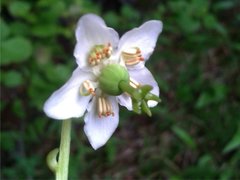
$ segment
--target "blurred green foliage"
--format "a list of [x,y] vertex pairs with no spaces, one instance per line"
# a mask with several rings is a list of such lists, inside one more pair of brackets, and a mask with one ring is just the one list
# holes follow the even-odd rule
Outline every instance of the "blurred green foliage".
[[91,148],[82,130],[83,124],[82,119],[74,121],[70,165],[70,179],[138,179],[142,178],[157,179],[239,179],[240,165],[240,112],[240,61],[240,42],[239,29],[240,25],[239,2],[235,0],[197,0],[149,1],[145,0],[137,1],[89,1],[72,0],[68,1],[50,0],[2,0],[0,24],[1,32],[1,42],[0,46],[1,56],[1,145],[1,179],[52,179],[53,175],[47,167],[45,161],[47,153],[59,145],[60,122],[51,120],[44,115],[42,111],[43,103],[51,93],[62,85],[69,77],[76,64],[72,54],[75,43],[74,31],[78,18],[85,13],[96,13],[102,16],[108,25],[114,28],[121,34],[130,29],[140,25],[145,21],[151,19],[159,19],[163,21],[164,27],[155,51],[147,65],[151,70],[160,86],[162,103],[153,109],[153,117],[139,116],[122,108],[121,113],[120,126],[106,146],[96,152]]

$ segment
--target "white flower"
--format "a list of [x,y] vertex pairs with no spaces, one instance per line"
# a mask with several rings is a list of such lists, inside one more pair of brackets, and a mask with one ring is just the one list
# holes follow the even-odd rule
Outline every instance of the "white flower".
[[[134,99],[128,91],[124,91],[124,88],[120,88],[121,93],[119,93],[119,86],[111,85],[105,87],[104,83],[101,84],[102,73],[104,68],[109,67],[113,64],[127,72],[122,77],[118,76],[118,71],[112,69],[114,78],[130,77],[126,89],[137,89],[143,85],[148,85],[152,86],[151,92],[147,91],[149,95],[154,95],[159,96],[159,89],[157,84],[149,70],[145,68],[144,64],[148,60],[154,49],[158,36],[162,29],[162,23],[156,20],[152,20],[145,23],[138,28],[136,28],[124,34],[120,40],[118,34],[114,29],[107,27],[104,21],[98,16],[92,14],[88,14],[81,17],[76,28],[76,36],[77,42],[74,53],[78,66],[66,84],[52,94],[44,105],[44,111],[50,118],[62,120],[72,118],[77,118],[83,116],[86,110],[84,118],[85,123],[84,130],[93,148],[96,149],[104,145],[114,132],[118,125],[119,117],[119,110],[118,103],[130,110],[134,110],[132,102],[136,102],[135,105],[140,106],[140,101],[134,101]],[[151,107],[156,106],[158,102],[153,100],[145,99],[148,104],[144,103],[141,107],[147,106]],[[110,82],[107,78],[105,84]]]

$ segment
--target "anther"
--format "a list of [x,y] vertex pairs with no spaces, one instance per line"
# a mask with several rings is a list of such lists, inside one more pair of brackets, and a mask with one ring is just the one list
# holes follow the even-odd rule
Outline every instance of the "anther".
[[140,83],[139,83],[133,79],[131,77],[130,79],[130,83],[129,81],[130,86],[132,86],[134,88],[138,88],[140,85]]
[[122,57],[126,65],[129,66],[135,65],[139,63],[140,61],[144,61],[144,59],[141,54],[141,50],[137,47],[132,47],[134,48],[130,48],[122,52]]
[[90,51],[88,59],[89,64],[93,66],[98,64],[103,60],[110,57],[112,53],[112,47],[110,43],[106,44],[108,45],[98,45],[94,46],[92,50]]
[[91,82],[92,81],[86,80],[81,84],[80,89],[80,94],[83,96],[87,96],[91,94],[91,95],[95,95],[95,88]]
[[98,103],[97,101],[98,105],[97,103],[98,110],[98,114],[99,118],[101,118],[103,113],[103,109],[102,100],[100,96],[98,99]]
[[98,97],[97,104],[98,111],[98,115],[101,119],[102,116],[105,116],[106,117],[111,115],[114,116],[114,114],[112,110],[112,106],[108,100],[106,98],[102,97]]

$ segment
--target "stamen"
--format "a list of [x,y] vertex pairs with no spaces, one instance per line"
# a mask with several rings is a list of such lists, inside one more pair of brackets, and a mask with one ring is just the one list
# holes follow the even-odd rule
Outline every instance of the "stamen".
[[95,96],[95,88],[91,82],[92,81],[86,80],[81,84],[80,89],[80,93],[82,96],[86,96],[90,95],[90,94]]
[[107,107],[106,102],[106,101],[103,97],[102,100],[102,105],[103,109],[102,107],[103,111],[102,115],[106,116],[107,109],[106,105]]
[[98,64],[103,60],[110,57],[112,53],[112,47],[110,43],[106,44],[108,45],[97,45],[93,47],[89,54],[88,60],[89,64],[93,66]]
[[131,77],[130,79],[130,83],[129,81],[130,86],[132,86],[134,88],[138,88],[140,85],[140,83],[139,83],[133,79]]
[[130,48],[122,52],[122,57],[126,65],[129,66],[135,65],[139,63],[140,61],[144,61],[144,59],[141,54],[141,50],[137,47],[132,47],[134,48]]
[[97,103],[98,102],[97,106],[98,110],[98,115],[101,119],[102,116],[105,116],[106,117],[111,115],[114,116],[114,114],[112,110],[112,106],[108,100],[106,98],[102,97],[98,97]]
[[98,109],[98,115],[100,119],[103,113],[103,106],[102,108],[103,104],[102,106],[102,100],[100,96],[98,99],[98,107],[97,105]]

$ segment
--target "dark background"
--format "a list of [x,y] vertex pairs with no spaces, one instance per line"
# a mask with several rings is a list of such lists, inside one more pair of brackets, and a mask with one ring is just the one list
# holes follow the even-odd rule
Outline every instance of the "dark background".
[[66,82],[76,65],[73,55],[73,51],[75,44],[74,32],[77,21],[83,14],[91,12],[99,15],[104,18],[108,26],[113,27],[121,34],[151,19],[159,19],[163,21],[164,26],[153,55],[146,65],[150,69],[157,81],[161,90],[162,103],[152,109],[153,116],[150,118],[145,115],[137,115],[122,108],[120,114],[120,124],[117,130],[105,146],[95,152],[89,144],[83,131],[83,119],[73,121],[69,179],[167,179],[240,179],[240,111],[240,64],[239,60],[240,50],[240,10],[238,0],[173,0],[169,1],[149,0],[120,0],[116,1],[104,0],[89,1],[71,0],[67,1],[59,0],[1,0],[1,27],[1,106],[1,179],[51,179],[55,177],[48,168],[45,159],[48,152],[59,145],[61,122],[52,120],[46,117],[42,109],[43,104],[50,94]]

